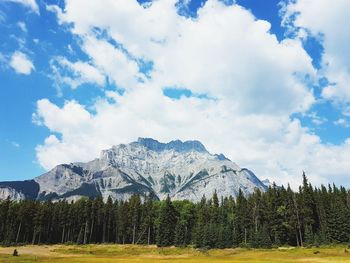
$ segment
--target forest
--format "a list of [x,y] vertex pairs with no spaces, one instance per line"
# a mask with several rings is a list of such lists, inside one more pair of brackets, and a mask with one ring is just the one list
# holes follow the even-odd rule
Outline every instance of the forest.
[[272,185],[265,192],[257,191],[246,197],[241,190],[236,198],[220,198],[218,192],[209,198],[203,197],[199,203],[193,203],[189,201],[171,201],[169,197],[163,201],[157,201],[151,196],[141,196],[135,195],[126,201],[113,201],[110,197],[105,203],[102,198],[91,199],[83,198],[75,202],[60,201],[56,202],[48,201],[43,202],[30,200],[18,201],[4,200],[0,201],[0,241],[1,245],[26,244],[57,244],[61,243],[88,244],[106,243],[129,244],[155,244],[160,247],[171,246],[192,246],[202,248],[222,248],[241,247],[268,248],[287,245],[294,246],[308,246],[349,242],[350,234],[350,191],[344,188],[333,185],[314,187],[309,183],[307,177],[303,173],[303,183],[296,192],[289,187]]

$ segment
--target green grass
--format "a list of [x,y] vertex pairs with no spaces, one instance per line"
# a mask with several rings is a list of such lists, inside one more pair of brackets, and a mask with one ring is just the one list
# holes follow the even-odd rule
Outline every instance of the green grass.
[[[0,248],[0,263],[21,262],[34,262],[61,263],[65,262],[80,263],[99,262],[103,263],[116,262],[126,262],[130,263],[137,262],[164,262],[188,263],[223,262],[240,262],[248,263],[252,262],[285,263],[291,262],[295,263],[300,262],[350,262],[350,253],[347,253],[344,246],[333,246],[317,248],[291,248],[266,250],[262,249],[216,249],[205,251],[201,251],[191,248],[158,248],[154,246],[111,245],[56,245],[52,246],[33,246],[17,247],[20,257],[13,257],[12,254],[14,247],[6,248]],[[320,252],[315,254],[316,251]]]

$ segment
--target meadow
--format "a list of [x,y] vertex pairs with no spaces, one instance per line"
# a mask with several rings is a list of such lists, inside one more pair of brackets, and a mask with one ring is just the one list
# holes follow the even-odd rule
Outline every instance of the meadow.
[[247,249],[243,248],[227,249],[200,250],[192,248],[177,248],[173,247],[163,248],[158,248],[154,246],[122,245],[55,245],[49,246],[44,245],[40,246],[27,246],[17,247],[19,254],[18,258],[11,255],[15,247],[4,247],[0,248],[0,263],[21,262],[40,262],[57,263],[70,262],[74,263],[93,262],[99,262],[103,263],[114,262],[127,262],[131,263],[136,262],[169,262],[182,263],[189,262],[200,263],[211,262],[243,262],[247,263],[254,262],[265,262],[274,263],[281,262],[285,263],[292,262],[350,262],[350,254],[345,246],[340,246],[313,248],[294,248],[256,249]]

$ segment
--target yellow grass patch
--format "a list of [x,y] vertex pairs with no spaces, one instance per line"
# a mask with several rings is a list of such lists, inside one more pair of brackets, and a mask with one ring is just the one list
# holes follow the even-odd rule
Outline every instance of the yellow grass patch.
[[286,263],[291,262],[295,263],[302,262],[350,262],[350,253],[346,253],[345,247],[341,246],[316,248],[283,248],[267,250],[261,249],[215,249],[206,251],[202,251],[192,248],[157,248],[156,246],[110,245],[60,245],[46,246],[28,246],[18,247],[19,257],[13,257],[12,253],[15,247],[0,248],[0,263],[17,262],[38,262],[57,263],[70,262],[74,263],[97,262],[105,263],[114,262],[126,262],[130,263],[139,262],[164,262],[188,263],[223,262],[240,262],[248,263],[252,262],[281,263]]

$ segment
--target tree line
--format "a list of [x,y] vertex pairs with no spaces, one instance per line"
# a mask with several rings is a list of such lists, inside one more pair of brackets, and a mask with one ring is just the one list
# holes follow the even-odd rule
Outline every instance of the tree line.
[[84,198],[75,202],[60,201],[56,202],[47,201],[43,202],[26,200],[22,201],[12,201],[8,199],[0,202],[0,243],[5,244],[45,244],[68,243],[86,244],[94,243],[143,244],[155,244],[159,246],[189,246],[212,248],[245,247],[266,248],[283,245],[300,246],[335,243],[345,243],[350,241],[350,191],[343,187],[329,186],[314,187],[308,182],[307,177],[303,173],[303,183],[296,192],[289,187],[279,187],[274,184],[268,188],[265,193],[258,190],[246,197],[240,190],[236,198],[219,198],[217,192],[209,199],[204,198],[198,203],[187,201],[171,201],[169,197],[163,201],[155,201],[152,196],[142,197],[134,195],[127,201],[114,201],[109,197],[105,203],[102,198],[90,199]]

